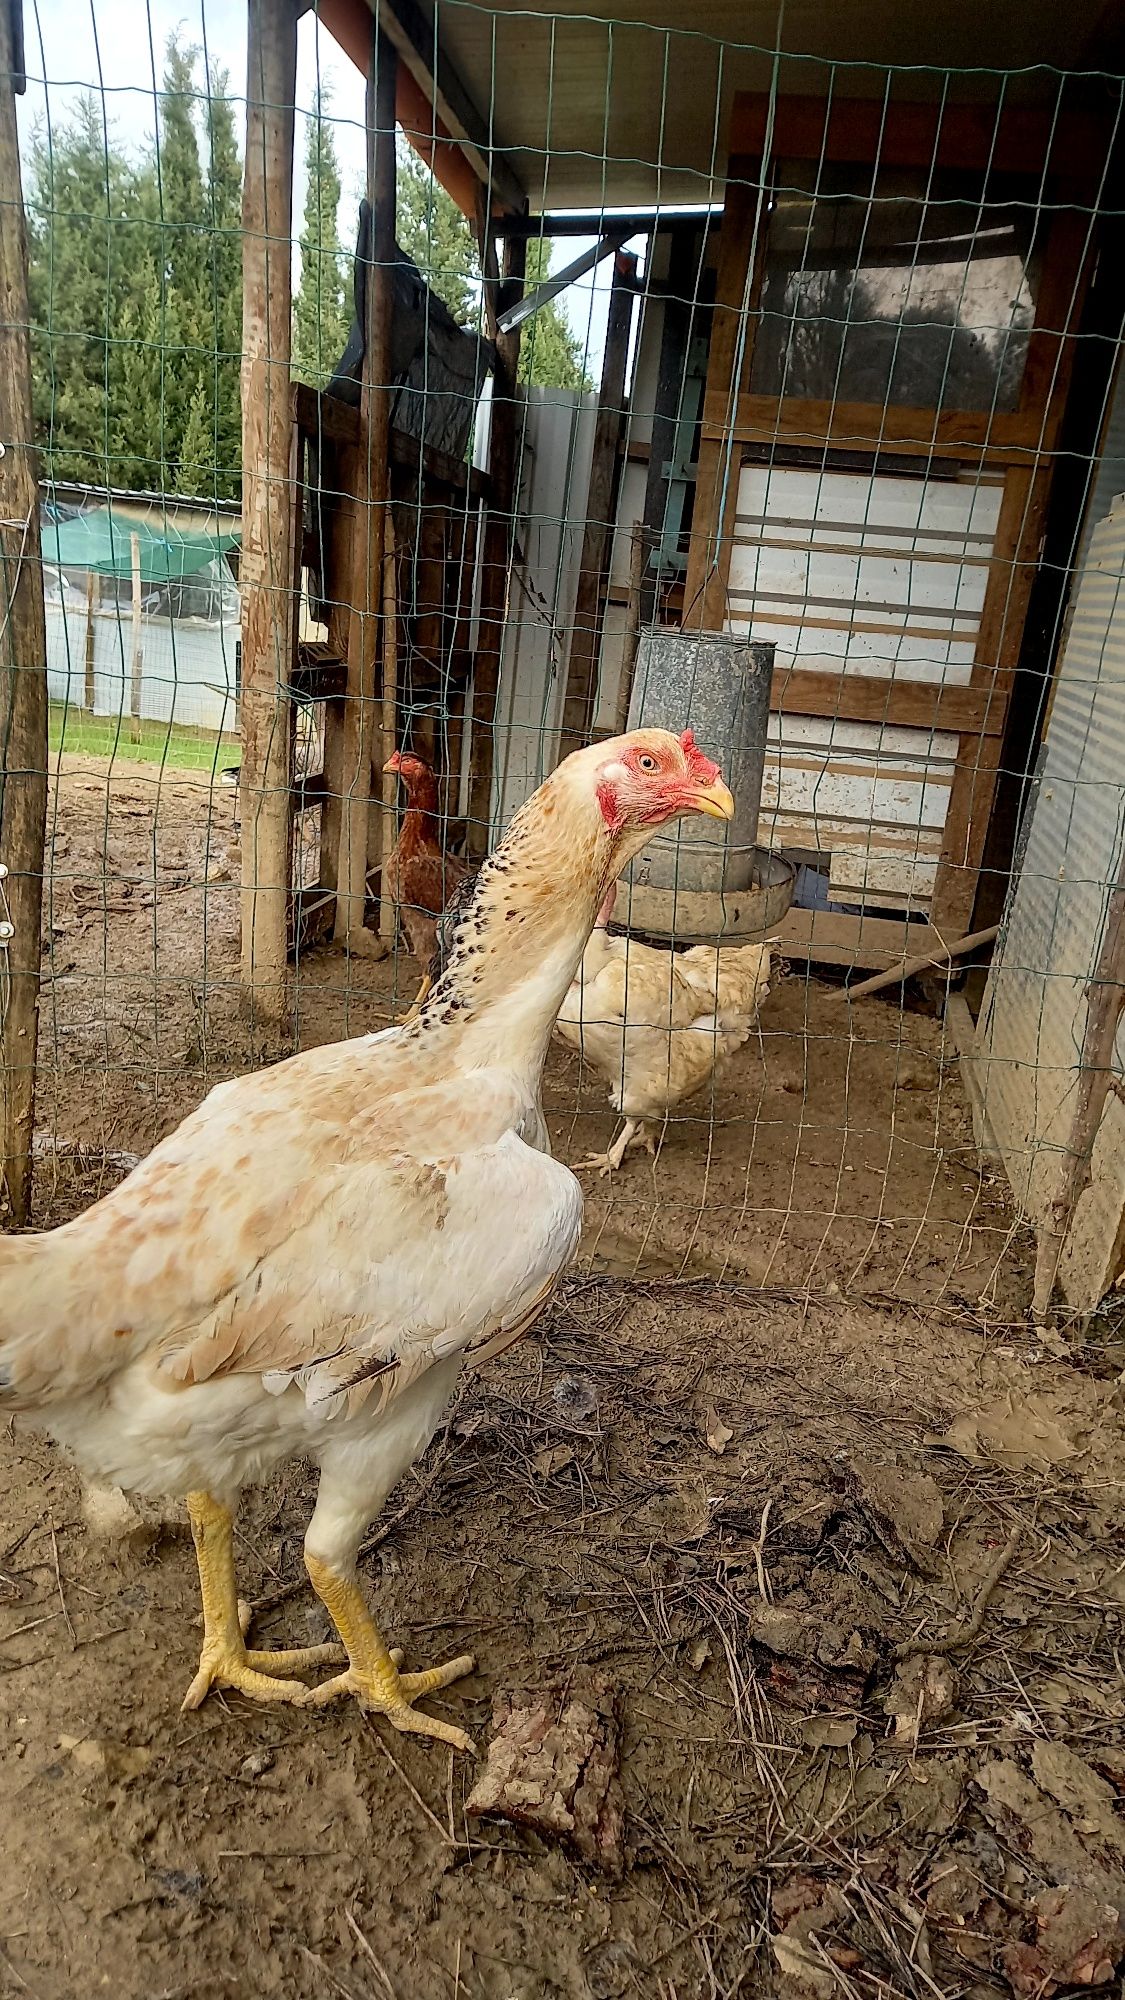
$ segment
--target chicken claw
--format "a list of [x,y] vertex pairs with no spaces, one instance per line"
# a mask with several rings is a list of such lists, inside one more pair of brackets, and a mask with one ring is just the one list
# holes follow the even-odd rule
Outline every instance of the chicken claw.
[[643,1122],[627,1119],[615,1141],[605,1152],[591,1155],[576,1164],[575,1171],[597,1168],[603,1178],[621,1167],[626,1152],[631,1145],[643,1144],[650,1157],[655,1158],[656,1146],[654,1135],[646,1132]]
[[421,1696],[435,1692],[474,1670],[473,1656],[461,1655],[439,1667],[413,1673],[400,1674],[401,1652],[388,1650],[355,1581],[333,1570],[329,1564],[306,1552],[306,1563],[313,1586],[330,1614],[347,1650],[349,1665],[346,1671],[305,1694],[309,1703],[318,1706],[347,1693],[356,1697],[365,1711],[383,1715],[398,1731],[429,1736],[460,1750],[475,1753],[475,1745],[467,1733],[453,1725],[416,1710],[413,1705]]
[[181,1705],[183,1711],[197,1709],[214,1686],[230,1687],[262,1702],[290,1701],[303,1706],[311,1693],[302,1681],[284,1677],[327,1664],[339,1663],[343,1652],[335,1643],[280,1651],[247,1650],[245,1642],[252,1615],[249,1605],[237,1599],[233,1558],[233,1526],[229,1510],[206,1493],[193,1492],[187,1502],[196,1551],[203,1604],[204,1636],[199,1666]]

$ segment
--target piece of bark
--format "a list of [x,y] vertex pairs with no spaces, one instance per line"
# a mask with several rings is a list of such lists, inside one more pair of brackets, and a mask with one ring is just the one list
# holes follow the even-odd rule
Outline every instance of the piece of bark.
[[624,1810],[618,1774],[620,1701],[610,1682],[598,1677],[579,1685],[552,1686],[539,1690],[501,1690],[494,1696],[491,1737],[483,1770],[466,1804],[469,1815],[502,1819],[567,1845],[584,1861],[619,1879],[623,1871]]

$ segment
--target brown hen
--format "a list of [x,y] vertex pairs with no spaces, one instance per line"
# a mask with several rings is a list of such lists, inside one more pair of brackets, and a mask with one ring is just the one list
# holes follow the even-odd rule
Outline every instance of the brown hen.
[[441,842],[438,815],[438,790],[436,774],[425,760],[412,753],[396,751],[383,769],[398,775],[406,787],[408,803],[397,841],[387,862],[385,893],[395,904],[412,952],[425,971],[435,951],[437,918],[469,872],[467,863],[444,852]]

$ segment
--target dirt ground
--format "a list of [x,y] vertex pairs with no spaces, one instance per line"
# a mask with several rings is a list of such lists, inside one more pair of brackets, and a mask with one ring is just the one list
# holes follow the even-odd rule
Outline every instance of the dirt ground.
[[[582,2000],[1034,1995],[1111,1983],[1125,1954],[1124,1342],[1109,1317],[1082,1349],[1025,1328],[1027,1246],[973,1152],[968,1115],[939,1023],[882,1006],[851,1015],[830,986],[791,976],[767,1000],[760,1042],[722,1077],[713,1104],[670,1126],[661,1157],[593,1189],[584,1262],[534,1336],[466,1384],[429,1453],[393,1497],[364,1564],[379,1618],[415,1665],[473,1649],[478,1667],[441,1705],[486,1746],[494,1694],[529,1687],[557,1700],[608,1687],[620,1703],[624,1867],[607,1875],[540,1833],[465,1815],[473,1763],[364,1719],[355,1708],[261,1710],[233,1695],[179,1715],[199,1641],[191,1540],[177,1523],[121,1541],[91,1532],[74,1470],[30,1429],[0,1443],[0,1993],[154,2000],[342,1995],[348,2000]],[[72,1214],[253,1050],[237,1010],[236,891],[195,885],[222,858],[232,805],[183,777],[154,779],[70,762],[59,787],[39,1176],[43,1220]],[[297,1465],[246,1499],[237,1542],[243,1591],[258,1601],[261,1644],[303,1643],[321,1633],[299,1562],[312,1482]],[[319,952],[301,966],[302,1040],[379,1026],[414,995],[415,966],[358,967]],[[552,1058],[547,1099],[559,1152],[573,1159],[609,1135],[602,1086],[564,1052]]]

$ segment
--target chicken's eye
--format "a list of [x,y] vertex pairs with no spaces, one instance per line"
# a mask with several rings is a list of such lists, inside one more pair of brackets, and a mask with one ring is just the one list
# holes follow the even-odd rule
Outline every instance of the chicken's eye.
[[655,773],[658,769],[657,759],[649,753],[641,753],[638,759],[639,768],[646,773]]

